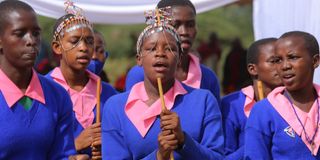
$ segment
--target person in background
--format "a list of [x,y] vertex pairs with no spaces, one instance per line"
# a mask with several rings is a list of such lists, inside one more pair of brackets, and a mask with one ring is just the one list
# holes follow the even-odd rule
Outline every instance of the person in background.
[[103,67],[105,62],[108,57],[109,56],[107,51],[105,50],[106,46],[106,44],[104,38],[102,34],[96,30],[94,30],[94,46],[95,44],[94,50],[94,54],[93,52],[92,58],[89,65],[88,65],[87,69],[92,72],[98,75],[103,71]]
[[276,68],[284,86],[275,88],[265,99],[256,103],[251,112],[246,124],[245,133],[244,158],[247,159],[320,159],[319,145],[320,145],[319,117],[320,111],[320,86],[312,83],[315,68],[319,66],[319,45],[315,37],[309,33],[298,31],[286,32],[277,40],[275,50],[277,63]]
[[216,73],[218,69],[218,65],[221,55],[222,51],[219,41],[218,36],[215,32],[211,32],[213,33],[210,33],[209,39],[207,43],[205,42],[200,43],[200,44],[197,49],[197,50],[199,53],[201,59],[201,63],[211,68],[212,68]]
[[0,1],[0,100],[0,159],[31,159],[35,160],[52,159],[60,159],[67,160],[70,155],[76,154],[74,143],[73,129],[72,106],[71,100],[66,92],[62,87],[38,74],[33,68],[37,54],[39,55],[41,30],[37,20],[37,16],[34,10],[25,2],[14,0]]
[[245,48],[243,48],[241,41],[239,38],[235,38],[232,42],[230,51],[226,58],[224,65],[223,76],[223,81],[222,86],[223,84],[223,90],[224,94],[228,94],[232,92],[237,91],[246,86],[251,82],[250,76],[247,70],[246,61],[246,52],[247,52]]
[[[253,82],[252,85],[247,86],[238,91],[229,94],[222,98],[221,102],[222,110],[223,123],[225,138],[225,149],[226,159],[235,160],[243,159],[244,153],[244,141],[245,129],[246,121],[254,104],[262,98],[266,96],[275,88],[281,85],[281,80],[279,75],[276,70],[275,43],[277,39],[275,38],[266,38],[253,42],[248,49],[246,60],[247,62],[247,69],[250,75]],[[259,96],[259,83],[261,83],[261,91]]]

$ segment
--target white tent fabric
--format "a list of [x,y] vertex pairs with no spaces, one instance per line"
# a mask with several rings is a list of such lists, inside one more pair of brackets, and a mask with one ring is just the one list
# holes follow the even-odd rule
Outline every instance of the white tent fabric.
[[[74,4],[78,6],[83,9],[86,16],[90,21],[94,23],[107,24],[129,24],[144,23],[144,11],[147,10],[154,9],[159,0],[73,0]],[[55,18],[61,17],[65,13],[64,10],[65,6],[64,5],[65,0],[23,0],[34,8],[38,14],[48,17]],[[191,0],[194,4],[198,13],[204,12],[236,1],[238,0]]]
[[[253,18],[254,26],[254,34],[256,40],[269,37],[278,37],[284,33],[290,31],[296,30],[303,31],[313,34],[317,39],[319,43],[320,41],[320,0],[254,0]],[[318,67],[315,72],[314,78],[314,82],[320,84],[320,67]]]

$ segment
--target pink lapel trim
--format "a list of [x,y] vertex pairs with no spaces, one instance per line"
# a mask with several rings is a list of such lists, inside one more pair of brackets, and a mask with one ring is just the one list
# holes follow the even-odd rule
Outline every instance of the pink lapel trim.
[[194,88],[200,88],[202,75],[200,64],[199,58],[194,55],[191,53],[189,54],[190,60],[188,72],[187,79],[182,82],[183,83]]
[[7,103],[10,108],[24,96],[26,96],[45,104],[45,99],[41,83],[40,82],[39,78],[35,70],[32,70],[32,77],[28,87],[27,88],[25,93],[22,92],[7,76],[0,68],[0,89]]
[[[147,99],[148,101],[148,96],[145,90],[144,83],[145,82],[141,82],[134,85],[131,90],[128,97],[125,108],[125,112],[129,119],[137,129],[141,136],[144,137],[156,119],[156,116],[160,114],[161,112],[161,106],[160,99],[159,99],[150,106],[149,106],[145,103],[144,103]],[[187,92],[183,87],[180,82],[176,80],[173,87],[167,92],[164,95],[164,97],[167,109],[171,110],[174,104],[174,101],[177,95],[183,95],[187,93]]]
[[252,108],[255,103],[254,96],[254,90],[252,85],[248,86],[244,88],[241,89],[243,90],[241,90],[246,97],[244,105],[244,112],[247,118],[248,116],[249,118],[250,113]]
[[[314,145],[315,143],[314,149],[313,151],[311,145],[309,144],[303,131],[303,129],[298,120],[293,110],[290,102],[289,101],[283,94],[285,87],[279,87],[275,89],[266,97],[275,109],[281,116],[292,128],[295,132],[297,134],[301,137],[302,140],[312,153],[315,156],[318,152],[320,144],[320,132],[318,131],[314,139]],[[311,139],[314,133],[314,130],[318,124],[316,124],[317,120],[318,112],[317,114],[318,109],[318,105],[316,100],[312,106],[308,114],[304,112],[294,105],[296,111],[301,121],[305,127],[307,134]],[[314,86],[317,92],[318,96],[318,101],[320,101],[320,88],[318,85],[314,84]]]
[[87,128],[88,127],[92,124],[94,119],[94,115],[93,111],[97,102],[96,95],[97,81],[99,77],[89,71],[87,71],[89,77],[89,81],[88,82],[85,86],[80,92],[76,91],[69,87],[65,79],[62,74],[61,70],[57,67],[52,71],[51,75],[55,81],[64,87],[68,92],[70,96],[73,103],[73,110],[75,113],[76,118],[83,128]]

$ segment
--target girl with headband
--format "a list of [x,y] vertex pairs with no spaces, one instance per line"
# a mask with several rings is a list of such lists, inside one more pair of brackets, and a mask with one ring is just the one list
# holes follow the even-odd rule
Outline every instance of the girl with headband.
[[[108,98],[116,93],[112,86],[104,82],[99,85],[100,78],[98,76],[87,70],[87,66],[88,66],[94,51],[94,35],[92,26],[88,20],[82,15],[82,11],[71,2],[67,1],[66,4],[67,8],[66,10],[67,14],[58,19],[54,27],[54,35],[52,43],[52,48],[53,52],[61,57],[60,66],[48,73],[47,78],[51,79],[62,86],[69,94],[73,103],[74,119],[74,133],[76,150],[80,153],[91,155],[91,151],[93,158],[97,158],[101,157],[100,149],[101,141],[101,126],[100,122],[95,123],[97,116],[97,106],[100,102],[102,106]],[[101,88],[101,92],[100,93],[101,97],[100,101],[97,100],[97,88]]]
[[[192,88],[185,85],[175,79],[175,71],[179,62],[182,52],[180,44],[181,40],[175,29],[167,23],[169,13],[169,9],[162,8],[155,11],[147,12],[147,21],[149,25],[143,31],[140,35],[137,44],[137,64],[144,68],[144,81],[139,83],[135,84],[131,90],[111,97],[106,103],[103,111],[104,115],[102,121],[102,154],[104,159],[112,160],[125,159],[168,159],[173,151],[175,160],[184,159],[222,159],[223,155],[223,144],[224,140],[222,132],[222,125],[218,102],[210,92],[206,90]],[[167,108],[162,111],[157,82],[157,77],[162,79],[164,99]]]

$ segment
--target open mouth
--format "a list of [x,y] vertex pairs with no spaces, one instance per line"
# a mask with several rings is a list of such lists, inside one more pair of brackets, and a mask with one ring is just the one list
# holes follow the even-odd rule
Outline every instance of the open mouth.
[[154,68],[156,72],[163,72],[167,70],[168,69],[168,65],[166,63],[159,61],[157,62],[154,64],[153,63],[153,68]]
[[291,83],[293,80],[295,76],[294,74],[286,74],[282,75],[282,77],[283,83]]
[[79,56],[76,58],[79,63],[86,63],[84,64],[89,63],[90,59],[88,56]]

